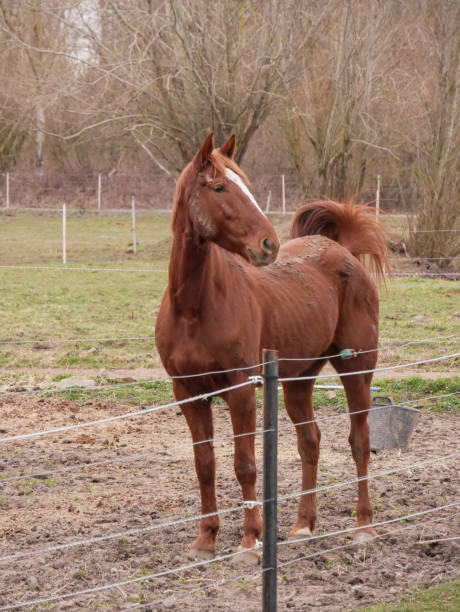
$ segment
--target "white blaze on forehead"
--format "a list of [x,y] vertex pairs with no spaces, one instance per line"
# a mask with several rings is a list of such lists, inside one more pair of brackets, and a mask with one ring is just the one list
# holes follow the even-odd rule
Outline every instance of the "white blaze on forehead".
[[257,202],[252,194],[249,190],[247,186],[239,175],[228,168],[226,168],[225,173],[228,179],[235,183],[241,190],[250,200],[263,216],[265,217],[265,215],[257,203]]

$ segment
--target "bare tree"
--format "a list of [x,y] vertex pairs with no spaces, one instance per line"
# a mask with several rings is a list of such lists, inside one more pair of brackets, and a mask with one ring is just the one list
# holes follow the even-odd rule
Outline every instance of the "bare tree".
[[[409,218],[411,234],[410,245],[413,254],[424,257],[443,258],[439,260],[441,266],[449,265],[451,259],[460,253],[460,217],[459,212],[460,190],[460,123],[459,119],[460,95],[460,4],[454,0],[438,0],[434,2],[425,2],[420,5],[424,18],[415,33],[422,38],[421,43],[427,51],[424,61],[423,87],[419,90],[417,111],[418,115],[417,127],[411,143],[415,160],[412,169],[412,179],[416,192],[416,199],[409,208],[412,214]],[[425,76],[427,68],[429,77]]]
[[[273,0],[261,3],[251,0],[224,0],[211,6],[204,0],[194,2],[142,0],[134,3],[130,0],[92,0],[79,7],[79,19],[67,20],[67,26],[87,43],[88,57],[82,58],[83,76],[79,76],[81,86],[75,89],[75,107],[80,99],[81,126],[78,130],[66,129],[65,138],[76,138],[89,129],[100,130],[106,125],[117,126],[126,142],[126,134],[164,171],[181,168],[199,146],[206,131],[213,130],[218,141],[235,131],[238,144],[237,159],[241,160],[254,133],[263,124],[279,94],[282,74],[295,62],[310,33],[312,24],[293,41],[292,32],[296,16],[295,3]],[[90,18],[89,6],[96,17]]]
[[305,194],[340,199],[362,189],[371,150],[376,149],[393,155],[382,134],[379,113],[384,88],[394,60],[389,52],[398,32],[398,16],[393,3],[376,0],[361,3],[348,1],[344,2],[329,2],[327,15],[312,37],[311,42],[303,54],[298,79],[284,82],[288,101],[284,108],[284,121],[289,151]]
[[32,137],[35,143],[35,166],[38,173],[42,173],[44,164],[44,150],[47,113],[54,103],[56,91],[61,91],[65,87],[63,77],[66,73],[66,67],[58,54],[44,53],[45,49],[63,49],[65,33],[63,26],[55,17],[59,15],[65,15],[67,11],[57,0],[21,0],[13,3],[6,0],[0,0],[0,26],[3,38],[8,44],[8,59],[14,67],[14,71],[9,70],[4,85],[8,92],[9,106],[14,108],[16,117],[20,118],[21,130],[16,120],[16,129],[11,125],[10,137],[14,134],[23,140],[26,132]]

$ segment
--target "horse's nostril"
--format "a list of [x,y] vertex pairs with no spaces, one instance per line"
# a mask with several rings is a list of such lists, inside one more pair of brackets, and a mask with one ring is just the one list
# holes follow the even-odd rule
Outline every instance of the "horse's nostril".
[[273,245],[268,238],[265,238],[262,242],[262,246],[265,251],[269,253],[272,253],[273,251]]

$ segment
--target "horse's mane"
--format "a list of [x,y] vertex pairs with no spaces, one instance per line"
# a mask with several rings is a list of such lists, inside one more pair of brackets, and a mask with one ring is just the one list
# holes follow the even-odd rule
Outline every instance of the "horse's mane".
[[[220,175],[224,176],[227,167],[241,177],[241,178],[249,188],[250,182],[246,175],[241,169],[235,161],[222,153],[217,148],[212,151],[210,158],[206,161],[206,170],[213,179]],[[191,161],[182,172],[178,179],[173,204],[173,208],[171,224],[174,233],[177,222],[178,212],[182,209],[181,205],[187,193],[190,193],[191,186],[197,175],[192,173],[192,169],[193,161]]]
[[291,227],[291,237],[295,238],[306,235],[321,234],[341,244],[345,247],[359,260],[368,267],[373,274],[380,280],[384,280],[386,274],[390,273],[390,268],[387,256],[387,246],[383,231],[375,217],[375,209],[371,208],[369,204],[355,204],[353,198],[344,203],[340,203],[332,201],[316,201],[301,206],[296,212]]

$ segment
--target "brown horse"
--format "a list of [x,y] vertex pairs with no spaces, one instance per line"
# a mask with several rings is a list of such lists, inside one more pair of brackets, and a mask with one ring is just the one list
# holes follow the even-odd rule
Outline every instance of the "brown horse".
[[[375,222],[362,207],[325,202],[309,204],[298,210],[293,223],[292,239],[282,246],[276,263],[279,244],[275,231],[250,194],[245,176],[233,160],[235,141],[234,135],[219,149],[215,150],[211,133],[178,180],[172,219],[173,243],[169,268],[169,283],[161,305],[156,326],[156,342],[164,367],[172,377],[251,366],[260,362],[262,347],[278,350],[281,358],[311,358],[307,361],[280,361],[280,376],[285,377],[316,376],[331,356],[346,348],[376,349],[378,336],[378,298],[374,283],[357,257],[368,254],[381,274],[386,266],[384,239]],[[220,394],[229,406],[235,439],[235,471],[245,501],[256,500],[256,473],[253,435],[240,435],[256,431],[254,386],[249,385]],[[366,413],[353,414],[370,408],[371,373],[342,378],[351,415],[350,442],[359,477],[368,474],[369,438]],[[173,379],[174,396],[180,400],[247,381],[256,369]],[[217,512],[215,488],[215,459],[212,441],[194,445],[195,465],[200,486],[203,515]],[[320,434],[317,424],[313,422],[296,427],[302,467],[302,490],[316,487]],[[312,393],[314,380],[284,382],[283,387],[287,412],[294,423],[314,420]],[[194,442],[213,439],[211,399],[201,399],[182,407]],[[213,555],[219,526],[218,515],[201,519],[199,533],[191,549],[200,557]],[[313,532],[317,515],[315,493],[300,498],[297,520],[289,535],[299,537]],[[372,513],[366,480],[358,482],[357,540],[372,538]],[[261,535],[261,519],[258,507],[245,507],[244,528],[240,550],[253,548]],[[375,368],[377,352],[368,352],[346,361],[333,356],[329,360],[337,371],[342,373]],[[245,554],[246,558],[258,558],[253,550]]]

